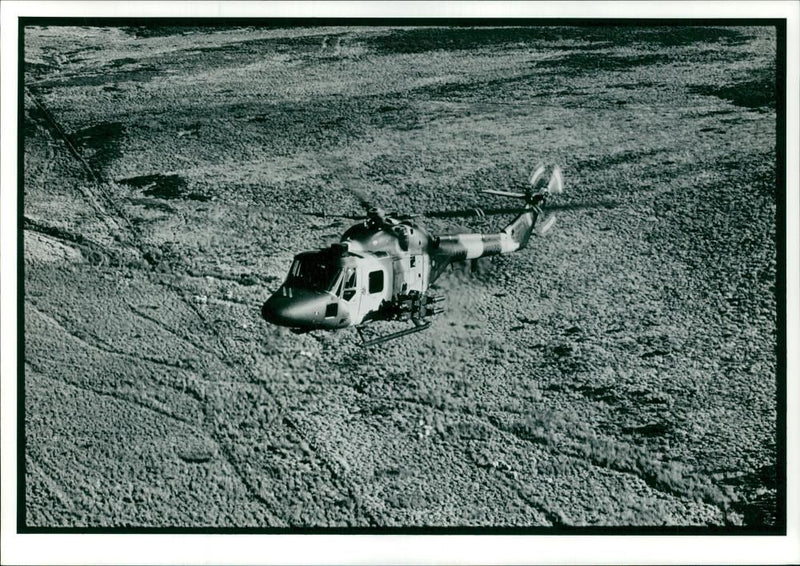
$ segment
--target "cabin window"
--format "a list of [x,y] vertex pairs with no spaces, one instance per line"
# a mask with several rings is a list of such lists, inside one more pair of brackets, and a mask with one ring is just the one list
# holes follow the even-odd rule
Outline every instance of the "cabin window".
[[356,268],[347,268],[344,279],[344,286],[343,299],[349,301],[356,295],[357,279]]
[[410,267],[415,267],[416,263],[416,256],[411,256],[410,259]]
[[373,294],[376,293],[382,292],[384,287],[384,274],[382,270],[380,271],[376,271],[370,272],[369,277],[369,293]]
[[331,303],[327,305],[326,310],[325,317],[328,318],[337,316],[338,312],[338,303]]

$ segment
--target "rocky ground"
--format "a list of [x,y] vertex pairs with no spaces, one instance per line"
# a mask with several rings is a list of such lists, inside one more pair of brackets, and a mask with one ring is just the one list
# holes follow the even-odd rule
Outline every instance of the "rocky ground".
[[[533,27],[529,28],[121,28],[29,27],[25,30],[24,235],[26,522],[31,527],[349,527],[725,526],[768,527],[776,523],[776,190],[775,29],[754,27],[706,28]],[[522,252],[447,273],[437,283],[448,304],[430,331],[363,350],[354,331],[297,336],[260,320],[260,305],[279,285],[295,253],[334,242],[350,222],[333,215],[359,212],[352,188],[367,192],[386,209],[409,212],[507,204],[478,190],[517,188],[538,162],[561,163],[567,185],[561,203],[612,201],[615,205],[561,213],[555,229]],[[426,221],[434,233],[496,230],[506,218]]]

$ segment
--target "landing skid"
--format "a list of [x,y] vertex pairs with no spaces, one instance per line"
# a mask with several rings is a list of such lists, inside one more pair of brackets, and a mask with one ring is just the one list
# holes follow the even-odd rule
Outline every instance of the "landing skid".
[[362,340],[361,347],[369,347],[389,341],[398,338],[426,330],[431,325],[431,321],[422,322],[415,320],[414,321],[415,326],[404,330],[371,339],[366,339],[364,336],[362,327],[356,326],[356,328]]

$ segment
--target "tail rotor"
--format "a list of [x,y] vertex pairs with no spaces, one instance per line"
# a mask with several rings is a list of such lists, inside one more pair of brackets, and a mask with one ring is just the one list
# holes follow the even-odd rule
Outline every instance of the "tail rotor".
[[[549,195],[554,194],[562,194],[564,184],[562,170],[557,164],[550,169],[549,179],[547,175],[548,167],[542,164],[534,169],[529,178],[529,183],[525,193],[491,190],[482,190],[483,193],[514,198],[520,198],[525,200],[527,207],[543,208]],[[543,219],[535,229],[541,235],[545,234],[555,225],[556,217],[554,212]]]
[[[526,201],[531,204],[541,209],[546,203],[548,196],[552,194],[563,194],[563,175],[561,169],[558,165],[554,165],[551,170],[549,179],[545,187],[545,173],[546,169],[544,165],[540,165],[531,176],[530,189]],[[552,229],[556,222],[557,216],[553,211],[539,223],[535,229],[540,236],[544,236]]]
[[552,194],[559,194],[563,193],[563,175],[561,169],[558,165],[553,166],[550,172],[549,180],[546,176],[547,168],[545,165],[539,165],[533,172],[529,179],[529,185],[526,190],[525,199],[530,204],[536,204],[543,201],[543,197]]

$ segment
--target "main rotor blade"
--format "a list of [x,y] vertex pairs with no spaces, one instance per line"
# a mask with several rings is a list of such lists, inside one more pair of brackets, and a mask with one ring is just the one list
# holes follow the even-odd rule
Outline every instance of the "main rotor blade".
[[363,215],[340,214],[321,212],[299,212],[299,214],[320,218],[339,218],[355,220],[362,220],[366,218],[366,216],[362,214]]
[[[462,209],[446,211],[431,211],[423,213],[423,216],[431,218],[454,218],[490,215],[515,214],[520,214],[530,209],[519,207],[505,207],[501,208],[484,208]],[[570,203],[546,205],[542,208],[547,211],[561,211],[582,210],[600,208],[608,209],[613,208],[618,204],[616,201],[601,201],[589,203]]]
[[521,198],[523,199],[527,196],[523,193],[502,191],[496,190],[483,190],[480,192],[487,194],[510,197],[515,198]]

